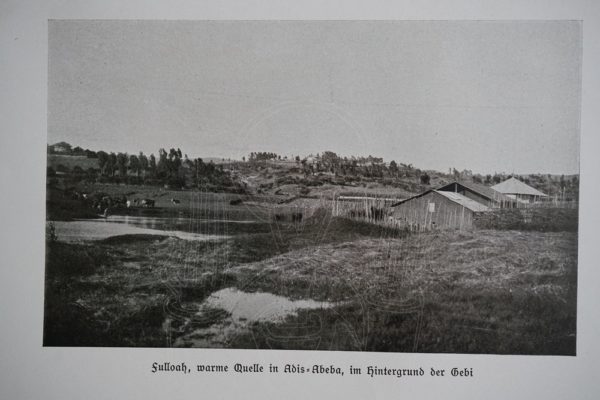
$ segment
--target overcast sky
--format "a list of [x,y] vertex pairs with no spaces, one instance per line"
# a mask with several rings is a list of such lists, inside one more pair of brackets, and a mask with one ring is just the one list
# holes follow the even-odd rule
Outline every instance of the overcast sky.
[[63,141],[93,150],[156,153],[159,148],[179,147],[191,157],[223,157],[240,158],[252,151],[271,151],[286,155],[304,155],[330,150],[342,155],[374,155],[423,168],[445,171],[450,167],[484,173],[578,173],[581,82],[581,24],[577,22],[340,22],[290,22],[74,21],[49,21],[48,143]]

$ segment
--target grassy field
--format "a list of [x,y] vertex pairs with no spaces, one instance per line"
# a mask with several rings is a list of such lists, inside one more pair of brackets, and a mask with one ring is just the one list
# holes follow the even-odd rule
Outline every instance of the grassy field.
[[[228,218],[236,220],[263,220],[267,218],[267,211],[263,205],[252,202],[243,202],[249,197],[236,194],[203,192],[188,190],[174,190],[151,186],[107,184],[97,183],[93,184],[79,184],[67,190],[61,187],[47,187],[47,220],[68,220],[76,218],[89,218],[97,216],[98,212],[91,209],[91,202],[73,198],[73,192],[91,194],[100,194],[115,198],[120,198],[124,197],[132,201],[136,199],[153,199],[156,205],[152,208],[134,207],[128,209],[124,207],[111,209],[111,213],[121,215],[130,215],[160,217],[170,217],[174,216],[200,218]],[[254,201],[259,197],[263,203],[275,203],[273,196],[252,197]],[[242,200],[240,204],[231,205],[230,200]],[[177,204],[171,201],[177,200]]]
[[[203,241],[183,240],[176,237],[144,234],[116,236],[94,242],[66,243],[49,228],[46,250],[44,345],[158,347],[204,345],[214,347],[372,351],[574,355],[576,351],[577,251],[577,209],[527,210],[530,221],[525,223],[518,209],[482,215],[475,230],[413,233],[331,216],[332,199],[337,196],[371,196],[403,199],[455,179],[452,175],[430,172],[430,184],[421,183],[418,170],[410,169],[397,176],[337,175],[329,172],[307,173],[295,162],[223,163],[242,189],[229,194],[217,186],[204,186],[220,193],[164,185],[164,180],[145,185],[118,184],[117,179],[72,173],[73,168],[98,168],[97,160],[79,156],[48,155],[48,165],[62,173],[49,176],[47,190],[47,222],[95,218],[107,208],[107,214],[137,216],[137,220],[168,221],[169,229],[219,236],[219,240]],[[223,309],[206,307],[206,300],[221,289],[234,289],[246,294],[282,296],[287,301],[313,300],[327,302],[328,307],[298,310],[282,320],[237,321],[243,325],[232,325],[233,315]],[[136,198],[154,200],[154,207],[125,207]],[[540,186],[546,180],[556,186],[560,180],[539,176]]]
[[302,313],[286,324],[268,327],[256,326],[251,334],[241,338],[233,345],[243,347],[253,344],[259,347],[287,348],[301,337],[317,339],[305,342],[305,348],[337,350],[342,348],[354,350],[524,354],[574,354],[576,322],[576,238],[574,233],[560,233],[478,231],[469,233],[450,232],[421,234],[400,239],[369,238],[347,243],[325,245],[317,249],[303,249],[234,269],[245,290],[276,291],[287,296],[318,298],[348,302],[343,307]]
[[[453,231],[409,234],[353,221],[331,217],[325,209],[299,223],[263,221],[250,232],[237,232],[228,239],[211,242],[192,242],[168,237],[132,236],[113,238],[94,243],[70,244],[50,240],[47,247],[45,323],[44,345],[121,346],[167,347],[178,337],[223,320],[228,316],[221,311],[199,319],[198,307],[212,292],[225,287],[234,287],[247,292],[267,292],[295,299],[312,299],[339,302],[339,307],[302,311],[280,323],[258,322],[230,338],[227,347],[375,351],[488,353],[515,354],[575,354],[577,261],[577,232],[554,232],[481,230],[470,232]],[[145,189],[134,196],[153,196],[166,202],[156,204],[173,213],[184,212],[187,193]],[[176,195],[182,200],[179,208],[168,201]],[[110,187],[111,191],[133,191],[127,187]]]

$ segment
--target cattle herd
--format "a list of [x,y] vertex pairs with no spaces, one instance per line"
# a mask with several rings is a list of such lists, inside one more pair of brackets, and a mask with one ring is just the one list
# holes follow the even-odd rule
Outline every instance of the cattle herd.
[[[113,209],[136,208],[155,208],[155,200],[147,198],[138,198],[128,199],[126,195],[116,196],[112,196],[100,192],[91,194],[72,191],[71,196],[72,199],[81,201],[88,207],[90,207],[99,212],[104,213],[104,216],[108,215],[109,211]],[[171,203],[176,204],[180,204],[180,201],[172,198]]]

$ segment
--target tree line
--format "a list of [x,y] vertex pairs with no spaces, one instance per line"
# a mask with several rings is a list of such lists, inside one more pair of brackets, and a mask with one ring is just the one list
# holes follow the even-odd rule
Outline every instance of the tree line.
[[[131,154],[121,152],[89,151],[77,152],[73,148],[68,155],[85,155],[89,158],[97,159],[97,168],[89,168],[86,172],[80,167],[76,166],[69,170],[60,164],[57,168],[58,172],[65,172],[70,174],[73,179],[120,183],[162,185],[167,185],[174,188],[193,187],[211,189],[242,191],[242,185],[234,181],[228,171],[224,169],[222,165],[217,165],[212,162],[204,162],[202,158],[191,159],[178,148],[172,148],[167,151],[161,147],[158,152],[158,157],[153,154],[147,155],[142,152]],[[57,171],[48,166],[48,176],[55,176]],[[58,153],[49,151],[50,155]]]
[[[85,172],[79,165],[69,169],[59,164],[56,171],[49,167],[48,176],[54,176],[56,172],[68,173],[79,179],[86,179],[105,182],[122,182],[136,184],[168,185],[174,187],[192,187],[243,192],[245,186],[233,173],[237,162],[228,162],[226,170],[222,164],[207,163],[200,158],[191,159],[178,148],[172,148],[167,151],[163,148],[159,149],[157,157],[153,154],[147,155],[142,152],[131,154],[120,152],[93,151],[79,147],[72,147],[67,143],[61,142],[48,147],[48,154],[57,154],[79,156],[97,160],[98,168],[90,168]],[[447,174],[426,172],[410,164],[398,163],[393,160],[386,164],[382,158],[373,156],[361,157],[342,157],[331,151],[326,151],[321,154],[306,157],[292,156],[291,162],[307,177],[322,174],[329,174],[352,180],[363,179],[379,181],[384,184],[396,185],[408,181],[426,186],[431,185],[432,175],[445,180],[470,181],[481,184],[490,185],[500,183],[513,175],[498,173],[484,175],[474,174],[469,170],[460,171],[451,167]],[[520,180],[548,194],[559,194],[565,198],[578,198],[579,180],[577,175],[568,177],[539,174],[517,176]],[[273,162],[289,159],[272,152],[251,152],[247,159],[249,166],[256,163]],[[246,164],[246,156],[242,162]]]

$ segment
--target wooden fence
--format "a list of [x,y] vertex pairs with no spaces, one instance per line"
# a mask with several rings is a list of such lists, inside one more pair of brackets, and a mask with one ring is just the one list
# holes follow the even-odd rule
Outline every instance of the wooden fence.
[[344,217],[367,222],[390,226],[395,226],[396,224],[392,217],[392,210],[391,205],[401,200],[396,198],[348,196],[334,196],[331,206],[332,208],[332,215],[338,217]]

